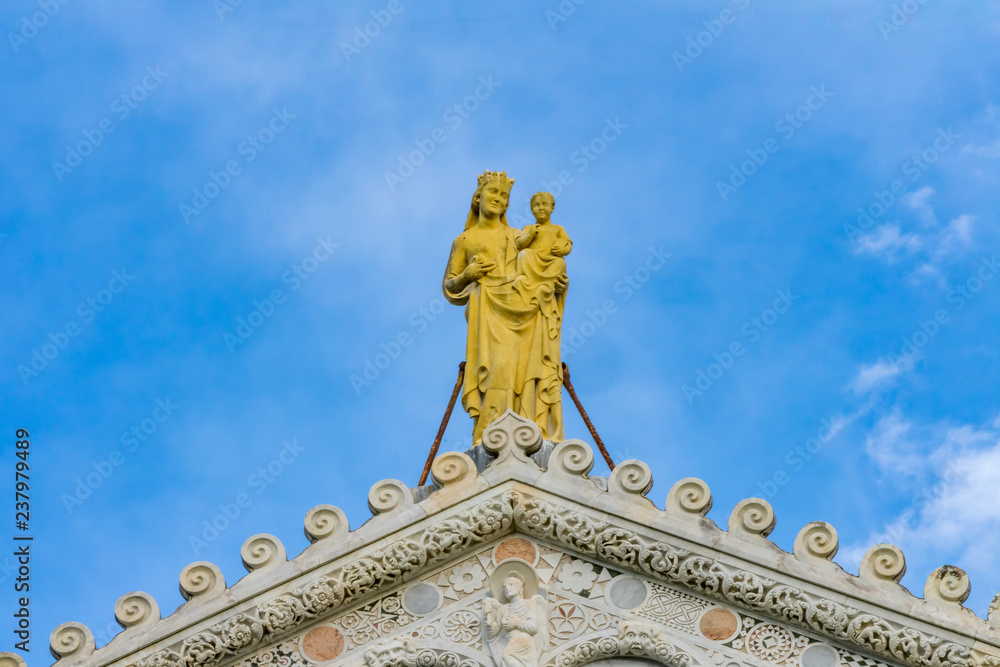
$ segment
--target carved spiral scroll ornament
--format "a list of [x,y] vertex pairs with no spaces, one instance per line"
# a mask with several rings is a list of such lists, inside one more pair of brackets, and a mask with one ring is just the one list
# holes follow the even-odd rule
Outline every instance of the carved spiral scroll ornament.
[[817,521],[808,524],[800,531],[794,543],[793,550],[795,557],[804,562],[829,561],[836,555],[839,545],[837,533],[833,526],[825,522]]
[[962,569],[949,565],[945,565],[932,573],[927,580],[924,591],[925,600],[936,603],[950,605],[954,604],[961,605],[969,596],[971,589],[971,584],[968,576]]
[[95,641],[92,633],[86,625],[76,622],[66,622],[54,629],[50,636],[50,653],[60,661],[71,659],[76,660],[87,656],[93,653],[95,648]]
[[436,458],[431,469],[433,482],[440,488],[474,478],[478,473],[475,462],[467,455],[459,452],[448,452]]
[[705,516],[712,506],[713,501],[709,487],[705,482],[697,478],[690,477],[678,481],[671,489],[667,497],[665,510],[673,514]]
[[9,652],[0,652],[0,667],[27,667],[25,661],[17,654]]
[[267,534],[258,534],[249,538],[243,545],[241,549],[241,558],[246,569],[250,572],[268,567],[273,567],[286,562],[287,558],[285,548],[277,537]]
[[557,445],[550,456],[548,469],[559,474],[574,476],[583,476],[589,473],[594,465],[594,455],[590,446],[579,440],[565,440]]
[[183,569],[180,575],[180,591],[185,600],[190,600],[194,598],[211,599],[225,592],[226,584],[220,569],[212,563],[205,561],[199,561],[190,564]]
[[648,465],[641,461],[633,459],[624,461],[616,466],[608,481],[609,492],[627,496],[645,496],[651,489],[653,485],[653,479],[651,471]]
[[157,604],[151,595],[144,592],[133,592],[124,595],[117,600],[114,607],[114,612],[116,620],[123,628],[127,628],[154,623],[160,619],[160,611]]
[[761,537],[767,537],[774,528],[776,521],[772,507],[767,501],[757,498],[750,498],[740,502],[734,509],[730,517],[729,526],[729,533],[757,535]]
[[899,547],[891,544],[880,544],[870,548],[861,561],[859,575],[862,579],[875,582],[881,581],[900,582],[906,571],[906,566],[904,554]]
[[379,482],[372,486],[369,492],[368,499],[369,508],[374,515],[386,514],[390,512],[402,510],[414,504],[413,496],[409,488],[401,480],[387,479]]
[[326,504],[322,504],[312,508],[307,512],[304,522],[304,532],[312,544],[325,538],[346,536],[349,531],[349,524],[345,513],[338,507]]
[[508,410],[502,416],[487,427],[483,435],[482,444],[487,451],[497,457],[496,463],[501,463],[510,458],[526,463],[529,461],[528,456],[538,450],[542,444],[542,432],[535,423]]

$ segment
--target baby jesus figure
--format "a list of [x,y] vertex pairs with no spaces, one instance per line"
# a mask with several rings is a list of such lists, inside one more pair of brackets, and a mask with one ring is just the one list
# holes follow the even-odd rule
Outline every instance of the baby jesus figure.
[[[554,198],[549,192],[537,192],[530,200],[531,208],[536,220],[535,224],[525,226],[515,239],[516,248],[520,251],[516,266],[517,277],[514,282],[514,287],[522,296],[526,303],[536,302],[542,310],[547,326],[547,332],[550,339],[556,339],[559,335],[565,299],[565,286],[568,281],[564,257],[572,251],[572,241],[562,226],[552,223],[550,218],[555,205]],[[561,293],[556,290],[556,282],[563,284]]]

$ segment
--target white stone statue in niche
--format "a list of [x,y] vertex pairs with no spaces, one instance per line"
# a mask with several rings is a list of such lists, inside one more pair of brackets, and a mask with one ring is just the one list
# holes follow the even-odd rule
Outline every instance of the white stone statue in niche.
[[485,633],[490,652],[498,667],[539,667],[539,657],[548,645],[548,612],[545,599],[538,592],[538,576],[528,563],[517,559],[509,559],[500,564],[491,576],[491,589],[494,597],[484,598]]

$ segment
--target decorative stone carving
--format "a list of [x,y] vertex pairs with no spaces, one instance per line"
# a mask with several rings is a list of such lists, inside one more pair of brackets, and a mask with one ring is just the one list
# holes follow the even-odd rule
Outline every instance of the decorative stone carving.
[[[775,580],[741,569],[739,557],[719,557],[714,551],[698,553],[671,544],[673,537],[659,536],[652,524],[639,533],[614,523],[616,508],[605,496],[593,512],[583,499],[564,505],[558,497],[574,498],[572,484],[562,486],[545,500],[532,496],[531,483],[518,483],[502,496],[454,506],[451,501],[440,505],[447,509],[403,533],[386,536],[385,531],[367,529],[358,537],[369,545],[332,567],[322,565],[299,576],[293,567],[278,570],[275,581],[289,582],[272,592],[256,591],[253,598],[240,598],[239,614],[234,606],[212,607],[212,620],[194,618],[184,628],[152,638],[145,651],[160,650],[140,660],[114,652],[122,647],[122,641],[94,654],[87,628],[72,623],[62,638],[61,667],[120,665],[125,667],[207,667],[246,660],[240,667],[262,667],[257,658],[266,647],[305,625],[321,622],[340,606],[352,605],[350,614],[359,614],[380,598],[398,603],[406,589],[384,598],[390,589],[406,582],[427,586],[431,593],[414,595],[414,606],[426,616],[417,619],[412,613],[397,623],[397,628],[413,623],[416,637],[435,642],[468,640],[466,654],[452,650],[415,647],[416,667],[474,667],[473,660],[483,660],[484,616],[478,607],[481,585],[468,594],[478,599],[447,609],[449,597],[442,598],[424,574],[443,562],[450,568],[480,561],[486,572],[493,567],[486,544],[519,542],[528,544],[532,560],[547,583],[552,609],[545,627],[555,638],[578,642],[547,662],[571,665],[620,655],[618,638],[600,635],[621,619],[606,609],[583,612],[582,596],[597,600],[599,595],[631,616],[679,629],[651,613],[662,586],[629,575],[615,575],[613,581],[605,570],[633,573],[693,593],[705,606],[716,600],[725,606],[741,608],[767,620],[752,625],[752,619],[739,631],[744,651],[766,657],[783,646],[777,634],[798,630],[894,663],[913,667],[1000,667],[994,655],[995,633],[982,624],[976,651],[961,645],[975,619],[964,609],[962,615],[942,613],[930,617],[942,621],[911,623],[904,605],[916,603],[900,596],[900,612],[889,619],[862,601],[855,603],[869,612],[830,598],[823,591],[835,590],[849,575],[831,571],[813,593],[793,585],[787,570],[759,561],[760,572],[774,571]],[[941,568],[925,593],[928,602],[945,612],[959,609],[967,594],[968,578],[957,568]],[[226,591],[219,569],[209,563],[192,563],[181,574],[181,591],[187,599],[207,599]],[[896,582],[904,569],[902,553],[890,544],[872,548],[861,565],[861,577],[870,582]],[[775,520],[768,504],[755,498],[739,504],[730,520],[730,530],[737,535],[766,535]],[[710,498],[706,485],[696,483],[675,485],[668,497],[667,510],[697,520]],[[796,540],[797,558],[827,560],[836,541],[821,523],[807,525]],[[264,553],[252,569],[286,563],[284,550],[274,537],[260,536]],[[581,561],[574,567],[572,555],[607,565],[591,591],[585,587],[591,576]],[[501,558],[497,547],[496,567],[532,567],[519,559],[515,549]],[[580,467],[587,463],[584,452],[573,461],[571,446],[564,454],[571,463],[556,463],[555,448],[549,466]],[[374,631],[363,639],[345,633],[343,650],[354,650],[380,634]],[[508,461],[515,449],[523,454],[531,445],[516,448],[517,437],[509,428],[507,434]],[[630,492],[624,482],[612,493],[637,500],[638,481]],[[994,603],[988,622],[997,630],[1000,601]],[[571,554],[560,562],[550,545],[562,545]],[[562,618],[575,625],[557,630],[553,620],[563,610]],[[697,551],[700,535],[694,524],[689,548]],[[701,543],[725,554],[727,541]],[[127,618],[141,626],[145,617],[140,608]],[[698,615],[680,630],[698,632]],[[935,622],[952,640],[932,634]],[[524,537],[535,536],[544,542],[536,549]],[[795,647],[784,662],[799,664]],[[464,589],[472,586],[475,577],[462,575]],[[887,595],[906,594],[887,586]],[[510,535],[514,526],[525,536]],[[558,597],[563,588],[572,599]],[[629,578],[641,585],[632,591]],[[756,628],[772,627],[772,635]],[[453,581],[442,585],[457,591]],[[537,559],[541,547],[546,562]],[[441,577],[458,570],[444,569]]]
[[132,664],[128,667],[186,667],[184,660],[176,653],[170,650],[164,650],[156,653]]
[[548,469],[554,475],[567,477],[579,477],[586,476],[592,469],[594,465],[594,457],[592,449],[586,442],[575,440],[566,440],[556,445],[549,458]]
[[924,599],[941,607],[960,606],[969,596],[971,589],[970,581],[967,574],[959,568],[950,565],[946,565],[932,572],[925,585],[924,592]]
[[1000,594],[997,594],[993,599],[989,608],[987,617],[989,626],[994,629],[1000,629]]
[[[513,494],[515,524],[522,531],[557,542],[582,554],[596,554],[600,559],[660,580],[682,585],[708,596],[788,622],[907,664],[925,667],[967,667],[971,658],[969,649],[909,627],[901,627],[879,617],[736,568],[664,543],[647,540],[630,531],[591,520],[577,513],[559,508],[540,500]],[[774,526],[773,514],[765,501],[752,499],[739,504],[731,517],[730,531],[748,523],[752,526]]]
[[0,652],[0,667],[27,667],[25,661],[17,654],[9,652]]
[[304,531],[311,544],[323,539],[345,537],[349,531],[349,525],[347,517],[341,509],[333,505],[323,504],[312,508],[306,514],[304,522]]
[[256,618],[243,614],[238,614],[226,621],[213,627],[213,632],[218,633],[222,646],[229,651],[235,653],[239,652],[243,649],[253,647],[261,641],[264,630],[263,626]]
[[275,536],[261,533],[250,537],[243,545],[241,549],[241,558],[246,569],[251,572],[265,568],[277,566],[287,561],[285,549],[280,540]]
[[817,521],[808,524],[800,531],[794,543],[793,552],[797,559],[801,561],[816,564],[823,564],[832,560],[838,550],[838,538],[837,533],[833,526],[825,522]]
[[483,447],[497,458],[492,462],[491,467],[499,467],[513,461],[537,466],[529,457],[541,448],[542,442],[542,433],[538,426],[533,422],[508,409],[501,417],[486,427],[482,441]]
[[260,607],[259,612],[264,627],[272,634],[279,634],[296,627],[301,622],[305,615],[305,606],[297,597],[290,595],[282,595],[267,602]]
[[791,632],[781,626],[774,624],[758,624],[746,634],[746,648],[748,653],[761,660],[767,662],[779,663],[785,660],[791,654],[794,642],[794,638]]
[[663,664],[675,665],[679,667],[691,667],[693,661],[690,655],[680,651],[667,641],[661,629],[651,624],[635,621],[624,621],[619,625],[618,644],[618,653],[623,656],[651,658]]
[[218,663],[225,654],[224,642],[218,635],[210,632],[201,632],[190,637],[183,642],[180,654],[183,662],[190,666],[210,667]]
[[408,486],[399,480],[388,479],[378,482],[372,486],[369,492],[368,499],[369,508],[374,516],[380,515],[403,510],[414,505],[414,498]]
[[496,597],[484,598],[484,622],[489,649],[498,667],[538,667],[540,655],[548,645],[548,615],[546,602],[542,596],[534,593],[538,590],[537,576],[527,563],[512,558],[497,567],[491,579],[491,587]]
[[653,479],[651,471],[647,464],[639,460],[631,459],[622,462],[616,465],[609,478],[608,485],[609,494],[632,499],[637,496],[645,496],[651,489],[653,485]]
[[906,566],[904,554],[897,546],[889,544],[881,544],[871,547],[862,559],[859,570],[859,576],[864,580],[875,583],[882,582],[890,582],[899,583],[906,571]]
[[752,535],[766,538],[774,528],[776,521],[772,507],[767,501],[757,498],[749,498],[738,503],[731,514],[728,528],[730,534],[741,535]]
[[296,593],[300,596],[307,611],[313,614],[319,614],[330,608],[339,606],[345,598],[345,590],[343,585],[334,578],[322,577]]
[[404,636],[377,643],[365,651],[365,661],[368,667],[417,667],[417,650],[413,638]]
[[448,452],[437,457],[433,463],[431,471],[432,479],[437,487],[441,487],[458,484],[466,480],[474,479],[478,473],[475,463],[468,455],[458,452]]
[[95,649],[95,642],[92,632],[85,624],[74,622],[68,622],[60,625],[54,629],[50,636],[50,653],[61,663],[74,662],[93,653]]
[[225,592],[226,588],[225,581],[220,569],[212,563],[205,561],[199,561],[190,564],[183,569],[180,575],[180,591],[185,600],[190,600],[197,597],[205,600],[217,597]]
[[667,497],[664,511],[673,516],[693,517],[698,518],[705,516],[712,507],[713,501],[709,487],[705,482],[697,478],[691,477],[680,480],[674,484]]
[[124,595],[117,600],[114,607],[114,611],[117,622],[125,629],[141,626],[147,626],[160,620],[160,612],[157,604],[151,595],[143,592],[133,592]]

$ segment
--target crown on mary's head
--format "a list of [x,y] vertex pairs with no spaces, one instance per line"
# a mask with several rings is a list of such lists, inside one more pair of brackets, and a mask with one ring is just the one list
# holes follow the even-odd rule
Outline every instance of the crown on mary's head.
[[493,182],[509,192],[514,183],[514,179],[509,179],[505,171],[499,172],[491,171],[487,170],[482,174],[478,176],[478,188],[482,189],[488,182]]

